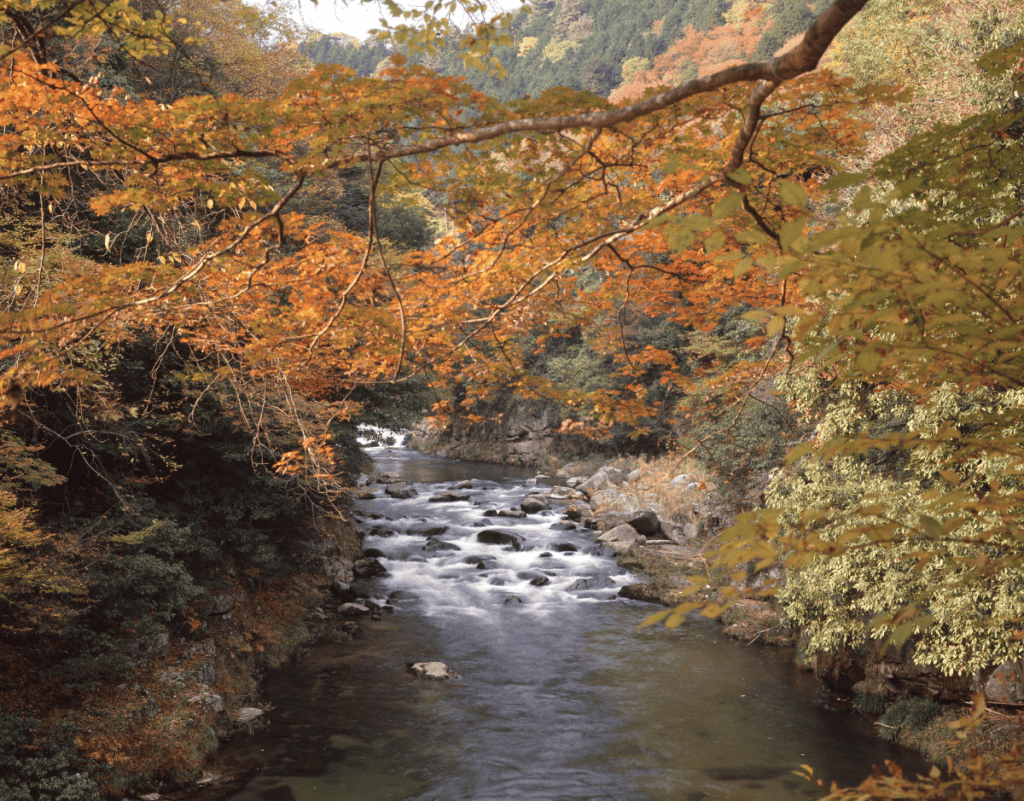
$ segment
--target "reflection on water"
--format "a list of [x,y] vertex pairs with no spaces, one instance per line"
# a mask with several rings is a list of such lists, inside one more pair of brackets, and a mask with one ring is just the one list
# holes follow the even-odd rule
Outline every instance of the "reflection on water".
[[[920,770],[914,758],[876,739],[864,720],[828,710],[819,703],[811,678],[791,668],[792,653],[726,641],[714,625],[695,618],[675,631],[635,628],[652,607],[614,598],[617,588],[633,579],[595,549],[589,532],[555,529],[561,518],[555,511],[515,521],[484,517],[485,510],[512,507],[528,492],[521,477],[496,484],[510,469],[422,457],[400,449],[383,449],[379,467],[419,483],[475,479],[469,500],[448,504],[429,503],[428,496],[439,488],[420,483],[417,499],[369,501],[364,508],[395,533],[368,538],[365,545],[383,550],[390,577],[364,584],[364,593],[381,601],[397,589],[408,594],[395,615],[365,624],[366,638],[350,643],[318,645],[301,661],[268,677],[264,692],[275,707],[268,730],[231,745],[234,760],[253,760],[261,769],[234,798],[238,801],[349,801],[375,799],[430,801],[588,800],[801,799],[820,794],[791,772],[804,762],[826,779],[853,784],[888,757]],[[449,663],[464,678],[446,683],[423,682],[405,671],[408,662],[434,659]],[[476,535],[485,526],[501,527],[524,540],[520,552],[478,542]],[[449,526],[439,537],[459,550],[423,551],[423,527]],[[578,579],[598,577],[602,590],[573,590]],[[554,542],[577,550],[553,551]],[[538,587],[529,577],[549,579]],[[487,563],[479,570],[471,556]],[[513,594],[521,603],[504,603]]]

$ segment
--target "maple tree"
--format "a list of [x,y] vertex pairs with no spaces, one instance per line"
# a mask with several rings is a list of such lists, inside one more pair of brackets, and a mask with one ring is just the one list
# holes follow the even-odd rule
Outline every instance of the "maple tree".
[[[115,53],[138,75],[167,74],[193,21],[121,3],[9,0],[0,6],[6,19],[0,111],[0,180],[11,204],[39,221],[5,257],[0,354],[9,425],[23,424],[45,399],[68,394],[120,432],[133,409],[162,407],[185,419],[237,409],[221,441],[235,447],[242,429],[251,434],[250,461],[294,477],[306,497],[329,498],[339,483],[332,435],[365,411],[359,392],[427,378],[441,386],[463,385],[465,410],[497,387],[558,398],[578,410],[572,423],[598,433],[622,422],[640,430],[651,413],[649,378],[719,398],[715,430],[725,433],[748,405],[763,402],[754,390],[795,354],[790,319],[803,315],[797,334],[806,343],[827,326],[851,356],[841,366],[868,380],[883,364],[900,374],[920,376],[920,354],[938,355],[928,381],[959,378],[963,368],[983,387],[995,369],[1015,373],[1000,328],[969,354],[955,350],[952,333],[980,308],[1007,309],[992,296],[1016,292],[1015,194],[990,227],[957,219],[951,245],[982,261],[980,243],[993,260],[978,267],[995,283],[978,288],[959,271],[963,314],[941,317],[910,347],[901,336],[903,302],[935,305],[934,287],[914,269],[935,266],[916,236],[914,211],[886,220],[891,207],[864,195],[858,207],[871,223],[805,235],[814,204],[828,198],[824,180],[857,152],[868,121],[851,113],[851,103],[880,103],[886,93],[816,68],[831,42],[861,10],[866,0],[835,0],[785,54],[762,62],[730,64],[619,104],[565,89],[506,104],[395,56],[372,78],[324,65],[302,74],[301,64],[270,41],[284,71],[248,86],[228,67],[260,60],[212,21],[202,3],[180,4],[207,21],[210,40],[239,56],[214,78],[196,73],[203,95],[170,83],[145,93],[110,78]],[[693,345],[697,360],[724,370],[713,376],[686,373],[672,348],[643,337],[637,317],[652,317],[705,333],[741,304],[765,325],[745,339],[746,355]],[[134,569],[171,587],[175,605],[159,615],[179,614],[198,592],[152,553],[165,541],[201,567],[218,553],[181,526],[160,524],[116,535]],[[567,388],[528,370],[535,352],[567,331],[581,329],[623,380],[614,386]],[[9,526],[0,559],[5,604],[33,582],[43,538],[4,486],[0,514]],[[402,249],[382,238],[379,214],[389,193],[413,192],[451,220],[430,248]],[[774,558],[779,547],[792,548],[796,567],[825,539],[789,533],[770,515],[749,524],[723,551],[727,563]],[[152,391],[138,407],[113,409],[103,384],[133,358],[132,346],[145,336],[158,343]],[[352,232],[305,195],[361,170],[367,202],[365,231]],[[158,429],[127,448],[128,437],[113,438],[124,461],[157,455],[148,482],[184,481]],[[449,3],[416,12],[395,40],[430,47],[452,34]],[[711,39],[708,60],[747,57],[758,17],[751,12]],[[1002,485],[976,508],[999,519],[989,541],[1009,540],[1017,489]],[[485,20],[461,40],[466,61],[485,65],[488,45],[501,40],[499,24]],[[264,570],[278,564],[265,531],[254,525],[233,548]],[[918,278],[899,287],[856,254],[875,247]],[[78,428],[62,444],[100,477]],[[920,190],[894,168],[873,185],[897,184],[903,200]],[[921,517],[924,531],[953,525],[945,512]],[[75,56],[78,72],[56,57],[61,47]],[[894,295],[877,304],[875,281]],[[116,502],[130,507],[133,500],[114,488]],[[963,503],[954,491],[934,503]],[[95,447],[115,447],[91,430]],[[1007,420],[985,421],[990,434]],[[80,592],[73,582],[53,593]],[[977,198],[978,181],[963,188]]]

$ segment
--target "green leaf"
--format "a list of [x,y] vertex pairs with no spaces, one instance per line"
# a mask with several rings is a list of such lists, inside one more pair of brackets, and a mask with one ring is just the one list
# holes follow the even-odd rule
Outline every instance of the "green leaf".
[[781,181],[778,187],[778,191],[780,196],[787,204],[801,208],[806,207],[807,195],[803,186],[797,183],[788,181]]
[[779,242],[782,249],[788,250],[803,232],[804,228],[804,219],[796,219],[785,223],[782,227],[779,234]]
[[715,205],[712,212],[712,219],[719,220],[725,218],[736,212],[742,205],[743,195],[740,193],[735,193],[727,196]]

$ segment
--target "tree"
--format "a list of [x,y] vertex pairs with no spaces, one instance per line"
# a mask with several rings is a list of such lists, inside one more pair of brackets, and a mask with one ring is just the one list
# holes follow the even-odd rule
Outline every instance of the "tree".
[[[562,397],[579,410],[575,423],[598,432],[623,423],[640,426],[648,413],[645,375],[686,385],[671,352],[631,323],[635,313],[708,332],[741,303],[766,326],[749,346],[764,359],[728,359],[736,385],[724,391],[720,424],[700,441],[730,431],[782,358],[823,338],[843,383],[874,384],[884,369],[899,392],[921,399],[921,426],[897,432],[849,432],[811,444],[819,461],[887,448],[931,457],[913,522],[895,519],[883,498],[853,503],[864,522],[831,536],[818,507],[771,511],[746,520],[720,553],[724,564],[773,561],[780,550],[795,568],[887,541],[963,545],[940,560],[926,549],[887,552],[904,564],[936,565],[940,576],[983,583],[1019,566],[1020,450],[1008,433],[1018,431],[1020,250],[1019,109],[992,111],[941,127],[878,167],[841,225],[810,217],[827,199],[822,180],[857,151],[866,122],[851,115],[851,103],[880,102],[883,92],[814,69],[834,38],[860,11],[866,0],[835,0],[787,54],[758,63],[736,64],[620,105],[565,88],[507,105],[395,56],[374,78],[323,65],[288,84],[252,94],[181,95],[170,102],[73,72],[52,58],[53,47],[107,36],[118,56],[151,64],[174,56],[174,20],[118,3],[7,0],[0,147],[0,181],[23,208],[39,209],[39,237],[20,236],[18,252],[5,256],[6,301],[0,343],[9,413],[31,415],[45,398],[100,386],[142,332],[154,332],[184,360],[175,378],[210,403],[236,398],[238,426],[251,426],[254,461],[276,459],[279,472],[305,472],[307,487],[327,493],[333,427],[362,413],[357,391],[429,377],[441,385],[465,384],[469,402],[497,385]],[[567,392],[524,368],[541,340],[592,322],[623,382]],[[455,224],[427,249],[397,252],[382,242],[378,217],[382,184],[425,191]],[[306,188],[361,165],[368,173],[366,236],[294,212]],[[196,595],[185,575],[157,564],[163,540],[146,528],[120,534],[134,566],[175,598],[171,615]],[[89,210],[101,220],[123,215],[89,254],[46,233],[87,185]],[[877,628],[905,634],[936,623],[929,587],[883,611]],[[398,28],[394,41],[433,47],[454,34],[450,22],[427,9],[414,12],[424,29]],[[486,20],[461,37],[467,62],[484,63],[487,45],[509,41]],[[958,383],[967,415],[930,419],[925,412],[946,383]],[[1019,51],[1002,51],[986,65],[1006,82],[1019,73]],[[183,527],[160,529],[181,553],[205,559]],[[35,533],[8,505],[3,509],[23,549]],[[265,426],[265,411],[293,420],[287,439]],[[254,565],[274,563],[256,529]],[[121,229],[134,235],[133,249],[117,252]],[[152,598],[129,598],[144,611]]]

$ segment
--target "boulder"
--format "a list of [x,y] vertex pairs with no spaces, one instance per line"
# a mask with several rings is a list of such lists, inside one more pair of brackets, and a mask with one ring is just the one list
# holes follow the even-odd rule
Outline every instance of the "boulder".
[[395,499],[410,499],[418,494],[415,488],[403,482],[393,484],[389,484],[384,491],[387,495]]
[[353,590],[349,584],[341,581],[333,581],[330,587],[333,596],[338,600],[344,603],[354,601],[358,598],[357,593]]
[[533,586],[541,587],[550,584],[550,579],[546,576],[541,575],[531,579],[529,583]]
[[640,509],[628,516],[625,522],[629,525],[641,535],[651,538],[660,533],[661,525],[658,515],[653,510],[647,509]]
[[383,558],[387,558],[387,554],[380,550],[375,548],[366,548],[362,554],[363,558],[374,558],[378,559]]
[[513,595],[510,595],[505,599],[504,604],[507,605],[516,605],[523,604],[523,600],[518,597]]
[[364,578],[385,577],[389,575],[387,571],[381,563],[376,558],[364,558],[354,561],[353,569],[355,577]]
[[661,599],[657,590],[649,584],[641,583],[636,583],[624,586],[619,591],[619,596],[624,598],[651,603],[661,603]]
[[578,579],[571,584],[568,588],[569,591],[577,591],[601,589],[609,587],[615,586],[615,581],[609,577],[605,576],[597,576]]
[[985,697],[987,701],[998,704],[1008,704],[1019,705],[1024,703],[1024,666],[1021,661],[1010,661],[1002,664],[990,675],[984,686]]
[[571,552],[578,552],[578,548],[575,544],[567,542],[560,542],[549,545],[551,550],[564,553]]
[[346,617],[358,617],[368,615],[371,611],[368,607],[361,604],[350,602],[341,604],[338,608],[339,614]]
[[487,544],[510,545],[514,551],[521,551],[524,541],[522,537],[513,533],[497,529],[487,529],[478,533],[477,538],[478,542]]
[[532,495],[524,498],[520,505],[521,510],[527,514],[531,514],[551,509],[550,504],[543,497]]
[[382,525],[375,525],[367,532],[367,536],[387,538],[394,535],[395,531],[392,529]]
[[460,551],[461,547],[453,543],[436,539],[432,539],[420,549],[423,551],[432,552],[448,550],[451,551]]
[[641,535],[631,526],[627,524],[620,524],[606,531],[597,538],[597,542],[603,544],[609,544],[615,542],[627,542],[632,543],[637,541]]
[[590,496],[599,491],[613,488],[622,483],[623,477],[622,471],[611,467],[605,467],[574,488]]
[[374,500],[377,497],[375,493],[368,491],[361,491],[355,495],[357,500],[364,501]]
[[417,677],[434,680],[441,681],[461,678],[461,676],[453,671],[446,664],[439,662],[433,661],[431,662],[423,662],[411,663],[407,665],[407,670]]
[[470,496],[468,493],[459,493],[451,491],[446,491],[429,497],[428,501],[432,503],[445,503],[463,501],[469,500]]
[[584,471],[583,465],[578,462],[569,462],[564,465],[556,472],[556,476],[560,478],[568,478],[580,476]]
[[564,509],[563,513],[566,518],[572,521],[579,521],[591,514],[591,510],[588,505],[581,503],[572,503]]
[[389,602],[399,602],[416,600],[420,597],[414,593],[404,590],[395,590],[386,597]]
[[517,519],[521,519],[526,516],[526,512],[522,510],[505,509],[497,511],[497,516],[501,517]]
[[473,484],[472,480],[463,480],[455,485],[455,489],[466,490],[473,489]]
[[409,535],[418,536],[423,536],[429,538],[441,536],[449,530],[448,525],[441,525],[424,528],[410,529],[408,532]]

